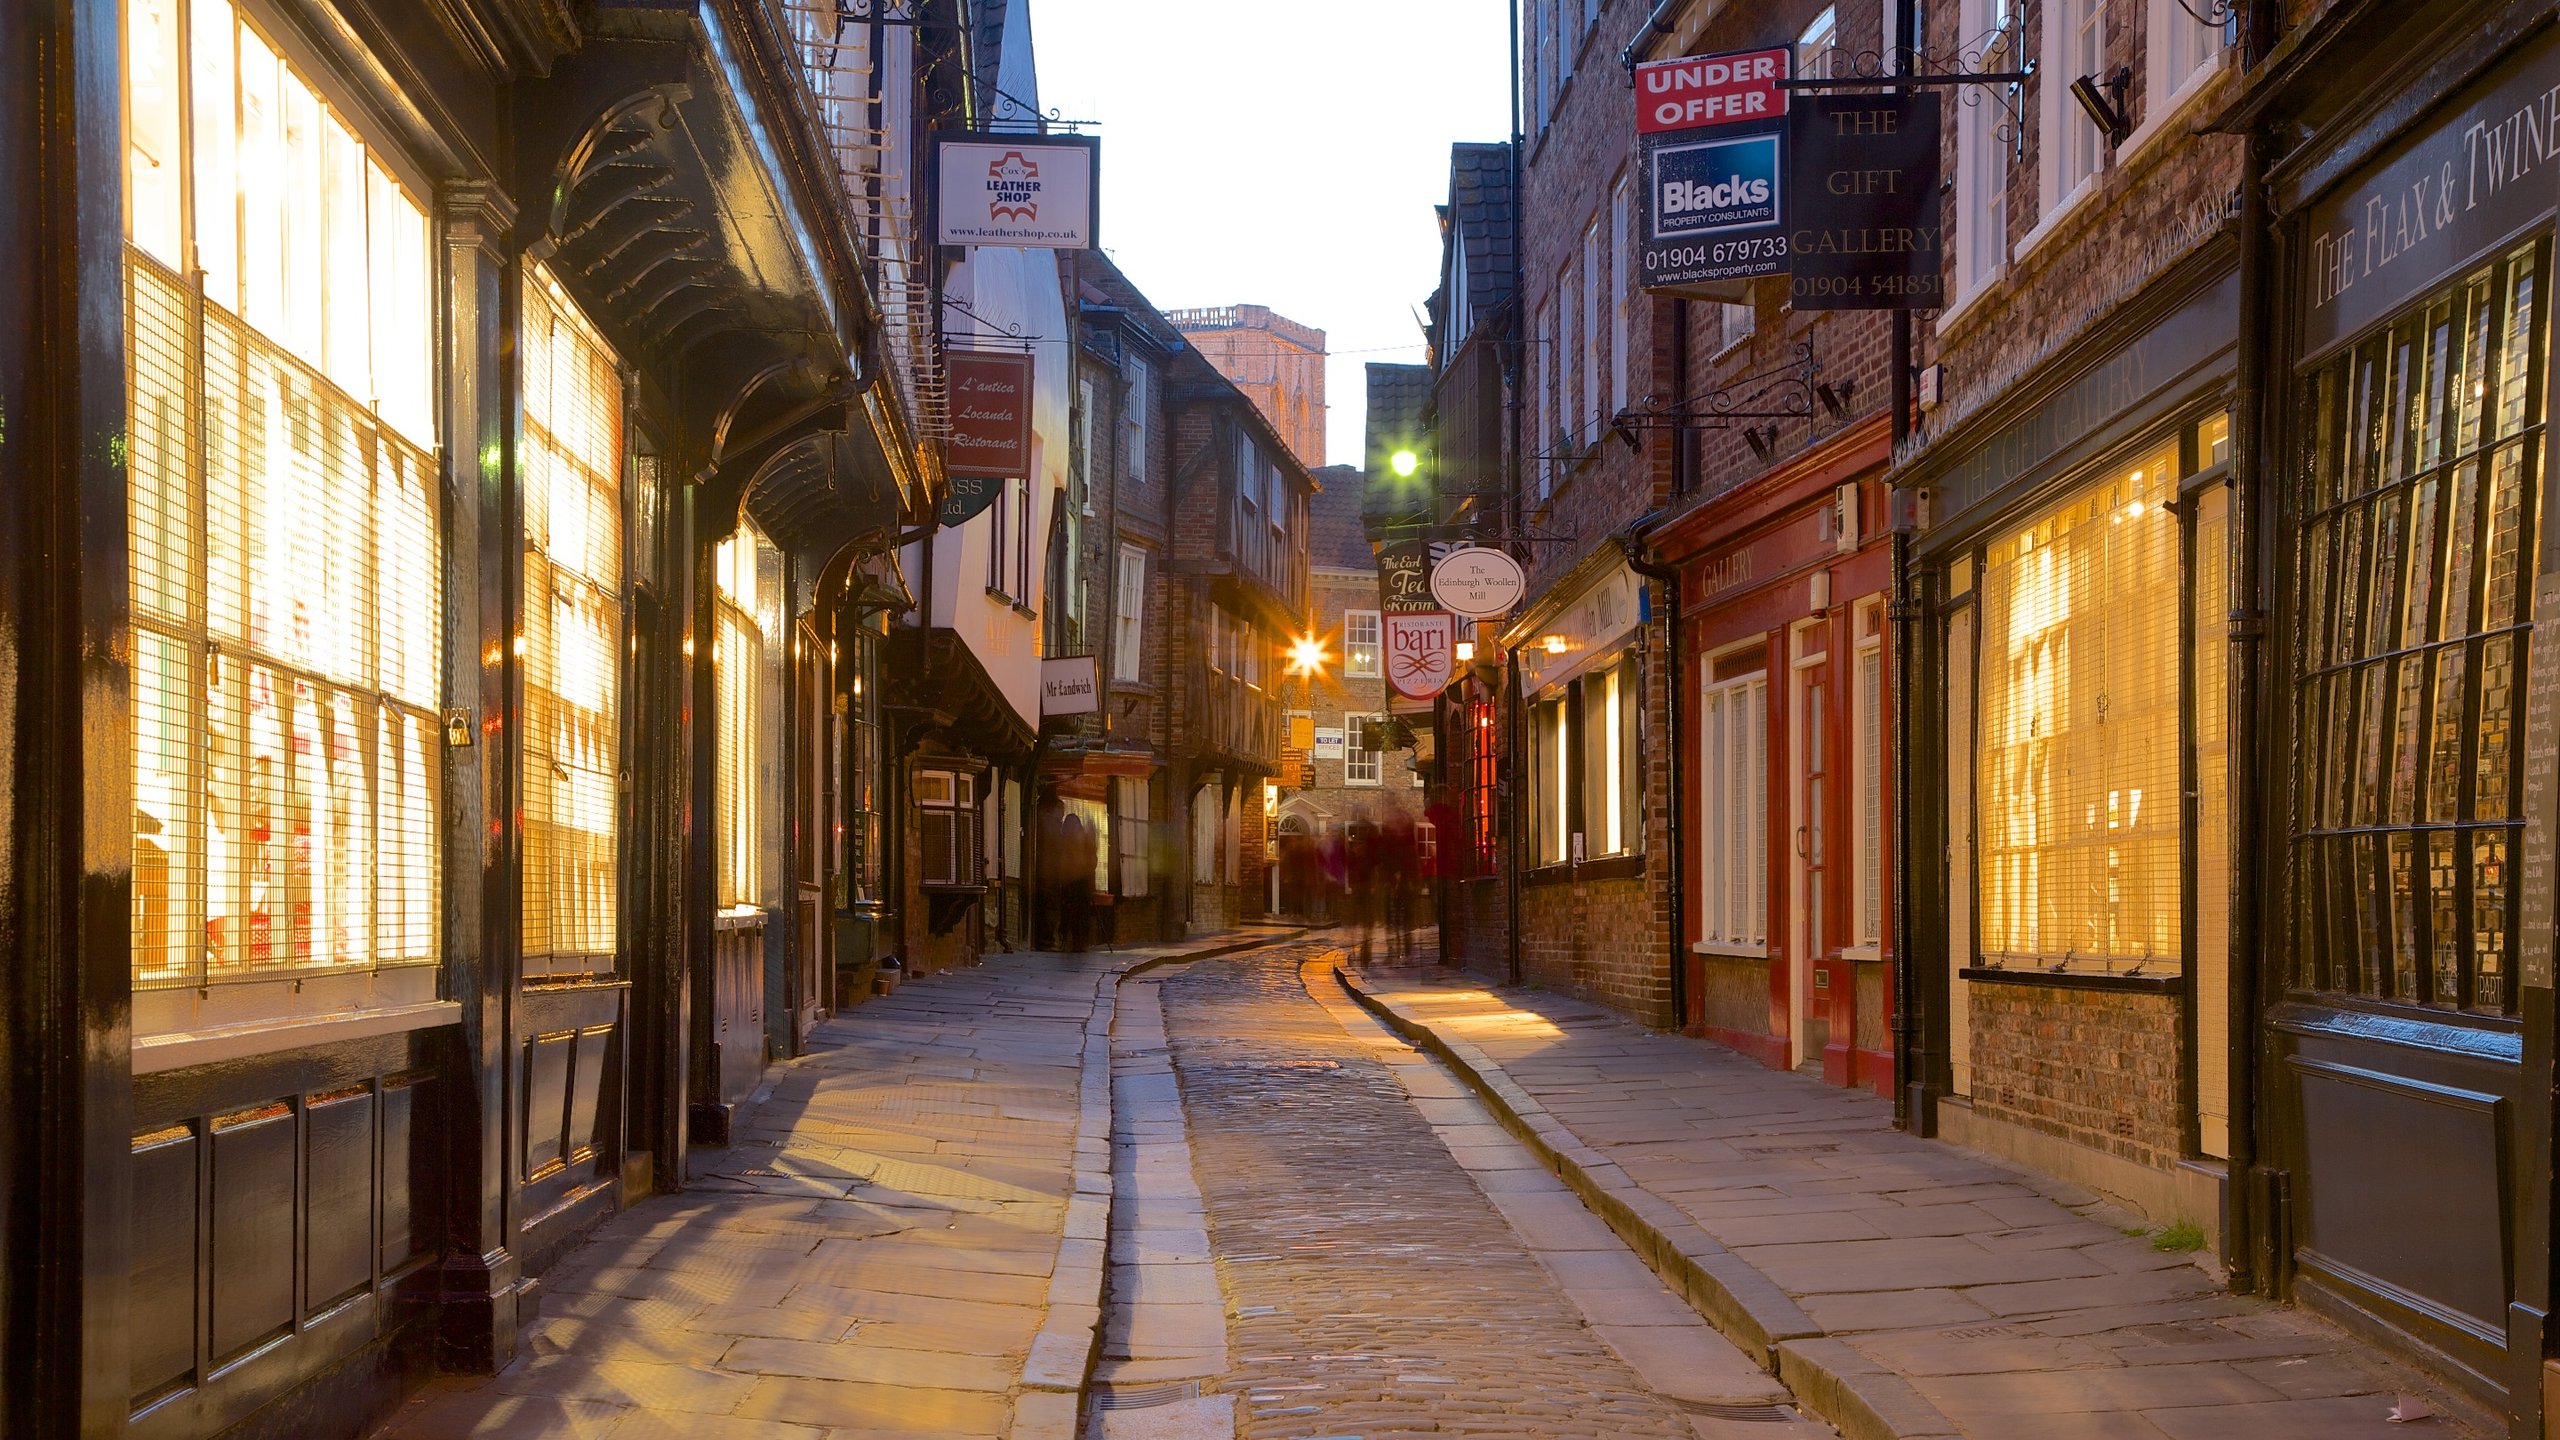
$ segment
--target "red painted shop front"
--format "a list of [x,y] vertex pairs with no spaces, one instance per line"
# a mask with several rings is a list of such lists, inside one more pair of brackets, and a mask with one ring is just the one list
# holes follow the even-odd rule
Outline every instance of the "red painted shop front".
[[1879,424],[1863,426],[1676,519],[1655,543],[1679,574],[1684,759],[1681,804],[1685,833],[1685,1027],[1782,1069],[1818,1065],[1827,1082],[1891,1093],[1893,1083],[1890,804],[1891,749],[1886,610],[1891,571],[1882,473],[1888,450]]

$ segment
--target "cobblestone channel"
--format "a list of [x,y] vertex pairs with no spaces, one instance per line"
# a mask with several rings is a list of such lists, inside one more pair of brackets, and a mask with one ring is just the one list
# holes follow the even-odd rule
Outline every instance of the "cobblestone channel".
[[1198,967],[1163,982],[1166,1018],[1216,1265],[1228,1304],[1233,1372],[1222,1387],[1239,1395],[1236,1433],[1255,1440],[1432,1435],[1595,1437],[1697,1437],[1690,1412],[1653,1393],[1607,1345],[1452,1156],[1396,1079],[1307,995],[1298,970],[1305,946]]

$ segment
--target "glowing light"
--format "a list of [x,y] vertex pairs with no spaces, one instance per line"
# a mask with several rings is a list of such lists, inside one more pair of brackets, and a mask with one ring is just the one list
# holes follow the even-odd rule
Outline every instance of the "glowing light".
[[1461,640],[1454,643],[1454,651],[1456,662],[1463,664],[1470,663],[1475,659],[1476,646],[1472,640]]
[[1411,449],[1398,449],[1390,458],[1389,464],[1392,471],[1398,478],[1410,478],[1417,472],[1420,458]]
[[1565,637],[1559,634],[1551,634],[1543,638],[1542,645],[1546,653],[1553,656],[1560,656],[1567,652],[1568,643]]
[[1290,643],[1287,664],[1288,672],[1293,675],[1312,676],[1322,673],[1330,657],[1321,637],[1310,634],[1294,638]]

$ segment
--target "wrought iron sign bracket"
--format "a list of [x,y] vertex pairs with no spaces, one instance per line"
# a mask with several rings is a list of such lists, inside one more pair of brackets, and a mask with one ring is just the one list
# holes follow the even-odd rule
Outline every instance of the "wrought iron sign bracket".
[[[1958,89],[1961,103],[1974,107],[1988,93],[2007,117],[1993,133],[2011,146],[2015,158],[2024,158],[2023,84],[2037,75],[2038,65],[2031,56],[2015,66],[2004,64],[2024,49],[2027,7],[2022,5],[2003,25],[1960,43],[1952,53],[1831,50],[1826,56],[1822,74],[1778,81],[1776,86],[1786,91]],[[2234,0],[2207,0],[2214,8],[2228,7]],[[1888,61],[1899,58],[1909,63],[1890,69]],[[2176,0],[2185,9],[2189,0]]]

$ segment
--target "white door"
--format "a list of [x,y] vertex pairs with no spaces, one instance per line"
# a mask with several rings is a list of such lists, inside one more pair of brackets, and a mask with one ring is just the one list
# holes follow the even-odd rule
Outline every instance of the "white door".
[[1790,1004],[1790,1067],[1816,1059],[1827,1038],[1811,1024],[1813,968],[1828,942],[1823,923],[1827,907],[1827,863],[1824,821],[1828,802],[1827,741],[1829,703],[1827,658],[1821,621],[1796,626],[1791,636],[1793,652],[1789,742],[1790,799],[1789,824],[1790,911],[1786,947]]

